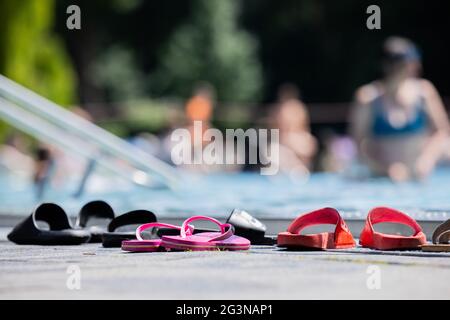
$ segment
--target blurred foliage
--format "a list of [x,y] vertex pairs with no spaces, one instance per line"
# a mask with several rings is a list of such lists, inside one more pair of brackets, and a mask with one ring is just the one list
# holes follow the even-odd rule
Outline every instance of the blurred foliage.
[[101,120],[98,124],[109,131],[120,136],[128,136],[138,132],[146,132],[159,133],[167,129],[168,119],[174,117],[175,113],[182,114],[182,103],[179,101],[173,101],[155,100],[146,98],[146,99],[131,100],[121,104],[121,111],[123,116],[102,121]]
[[238,17],[240,0],[195,0],[192,5],[191,16],[188,22],[178,28],[160,54],[160,65],[156,72],[151,75],[151,88],[157,92],[184,97],[188,97],[192,92],[193,87],[199,82],[209,82],[215,87],[219,101],[254,101],[259,99],[262,86],[262,76],[261,67],[258,59],[256,42],[250,34],[240,29],[238,25]]
[[[75,78],[71,63],[66,54],[65,49],[56,35],[52,33],[52,26],[54,14],[54,0],[28,0],[24,1],[10,0],[0,0],[0,73],[50,99],[65,106],[75,103]],[[4,137],[7,128],[4,124],[0,126],[0,137]]]
[[[217,88],[220,101],[272,101],[276,98],[277,86],[286,81],[298,84],[307,102],[341,102],[350,100],[356,87],[379,76],[379,54],[382,41],[391,34],[409,37],[423,49],[425,77],[433,81],[444,95],[450,95],[447,73],[441,70],[450,70],[450,45],[444,40],[450,28],[450,21],[447,17],[450,7],[450,1],[404,0],[380,0],[376,2],[382,9],[382,30],[370,31],[366,28],[366,8],[374,2],[367,0],[239,0],[132,0],[58,0],[58,32],[63,34],[75,63],[80,80],[80,96],[82,102],[109,100],[122,95],[142,95],[141,88],[124,92],[110,78],[120,70],[110,70],[94,83],[103,94],[93,94],[92,81],[99,73],[88,68],[93,65],[104,65],[102,59],[113,56],[123,60],[128,70],[119,71],[123,76],[136,77],[146,96],[178,96],[184,99],[190,94],[197,81],[211,81]],[[65,7],[73,3],[79,4],[83,13],[83,29],[78,34],[65,30]],[[137,88],[136,83],[129,86]]]
[[172,102],[158,100],[144,99],[145,100],[140,100],[129,103],[124,107],[127,114],[127,118],[132,127],[137,128],[143,128],[147,131],[159,131],[165,129],[167,125],[167,120],[170,116],[171,111],[176,109],[180,111],[180,105]]
[[104,51],[93,65],[92,70],[93,74],[95,74],[94,83],[105,90],[105,94],[110,101],[117,102],[126,101],[145,96],[145,83],[144,76],[140,71],[133,56],[133,52],[123,47],[113,46]]
[[63,45],[52,31],[54,14],[54,0],[28,0],[24,1],[8,0],[1,0],[0,5],[0,72],[10,78],[48,98],[62,105],[69,105],[75,102],[75,79],[71,63],[67,56]]
[[[376,1],[366,0],[342,0],[338,1],[324,0],[244,0],[243,25],[256,36],[260,44],[260,56],[266,78],[265,101],[274,100],[278,85],[287,81],[298,84],[307,102],[338,102],[351,101],[355,88],[380,76],[380,54],[382,43],[389,36],[396,35],[412,38],[424,52],[424,76],[433,81],[444,96],[450,96],[450,83],[447,75],[450,70],[450,46],[448,41],[444,41],[450,29],[450,20],[448,16],[450,9],[450,1],[406,0],[380,0]],[[382,29],[371,31],[366,28],[367,7],[373,4],[380,5]]]

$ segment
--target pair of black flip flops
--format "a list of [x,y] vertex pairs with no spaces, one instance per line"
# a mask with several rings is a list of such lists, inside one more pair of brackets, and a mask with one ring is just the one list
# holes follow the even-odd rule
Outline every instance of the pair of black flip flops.
[[[104,247],[120,247],[123,240],[136,240],[135,231],[120,232],[115,231],[120,227],[156,222],[157,218],[154,213],[146,210],[135,210],[116,217],[114,211],[109,204],[103,201],[92,201],[83,206],[79,213],[75,227],[72,226],[66,213],[60,206],[52,203],[45,203],[38,206],[30,216],[16,226],[8,235],[8,239],[16,244],[29,245],[77,245],[88,242],[95,243],[102,243]],[[249,239],[253,245],[273,245],[276,241],[275,237],[265,237],[266,226],[246,212],[241,210],[235,209],[226,221],[235,227],[235,234]],[[93,218],[111,219],[107,229],[97,226],[88,227],[88,221]],[[158,236],[179,234],[177,230],[161,228],[157,230]],[[46,222],[49,227],[48,231],[39,227],[38,221]],[[211,232],[216,230],[194,229],[194,233]]]
[[[40,205],[34,210],[30,216],[16,226],[8,235],[8,239],[16,244],[43,245],[77,245],[88,242],[93,243],[103,243],[103,247],[120,247],[123,240],[128,240],[135,239],[135,231],[123,232],[116,232],[118,228],[123,226],[149,223],[157,221],[155,214],[146,210],[135,210],[116,217],[114,211],[109,204],[103,201],[92,201],[83,206],[79,213],[75,227],[72,226],[66,213],[60,206],[52,203],[45,203]],[[94,226],[88,227],[88,223],[91,218],[111,219],[107,229],[99,226]],[[48,230],[39,227],[38,220],[48,224],[49,228]]]

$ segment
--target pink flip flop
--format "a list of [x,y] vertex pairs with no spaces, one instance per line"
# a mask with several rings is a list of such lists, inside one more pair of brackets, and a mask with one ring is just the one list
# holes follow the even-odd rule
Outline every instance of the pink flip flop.
[[[234,227],[230,224],[223,224],[214,218],[203,216],[194,216],[184,221],[181,227],[181,236],[163,236],[162,239],[161,246],[167,249],[185,251],[197,251],[220,250],[227,250],[231,251],[244,250],[248,250],[250,247],[250,241],[242,237],[234,235]],[[220,227],[220,232],[207,232],[195,234],[195,235],[190,232],[189,223],[197,220],[205,220],[210,221],[216,224]]]
[[[181,230],[181,228],[177,226],[169,224],[162,223],[158,223],[150,223],[144,224],[140,226],[136,229],[136,236],[137,240],[126,240],[122,242],[122,250],[130,252],[154,252],[158,251],[162,249],[161,244],[161,239],[156,239],[146,240],[142,238],[141,233],[145,230],[156,227],[160,227]],[[185,231],[185,234],[191,234],[193,229],[190,225],[186,225],[187,231]]]

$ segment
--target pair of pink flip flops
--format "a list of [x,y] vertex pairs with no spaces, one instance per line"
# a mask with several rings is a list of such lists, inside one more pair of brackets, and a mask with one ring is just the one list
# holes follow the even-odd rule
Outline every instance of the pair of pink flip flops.
[[[183,222],[182,227],[161,223],[150,223],[139,226],[136,231],[136,236],[137,240],[122,241],[122,250],[130,252],[153,252],[163,250],[186,251],[196,251],[227,250],[231,251],[246,250],[250,249],[250,241],[242,237],[234,235],[234,229],[232,225],[228,224],[223,224],[219,221],[213,218],[204,216],[193,216]],[[160,239],[144,240],[141,234],[143,231],[154,227],[172,228],[180,231],[180,236],[164,236]],[[216,224],[220,227],[220,232],[208,232],[193,234],[194,227],[188,224],[198,220],[203,220],[210,221]]]

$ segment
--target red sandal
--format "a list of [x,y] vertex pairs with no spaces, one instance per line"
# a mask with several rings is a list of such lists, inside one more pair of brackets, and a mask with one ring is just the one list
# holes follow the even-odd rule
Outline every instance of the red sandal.
[[[337,210],[332,208],[324,208],[300,216],[293,221],[289,226],[287,232],[282,232],[278,234],[277,245],[281,247],[297,249],[317,249],[321,250],[330,249],[342,249],[355,247],[355,242],[345,222],[342,218]],[[334,233],[330,232],[307,235],[301,235],[300,233],[304,228],[315,225],[320,225],[323,224],[335,224],[336,226]]]
[[[410,249],[420,249],[420,246],[426,243],[426,237],[418,223],[413,219],[407,215],[397,210],[385,207],[377,207],[370,211],[367,217],[365,226],[360,235],[360,244],[364,247],[381,250]],[[385,222],[403,224],[409,226],[414,230],[414,234],[411,236],[405,236],[379,233],[374,230],[373,225],[379,223],[383,223]]]

